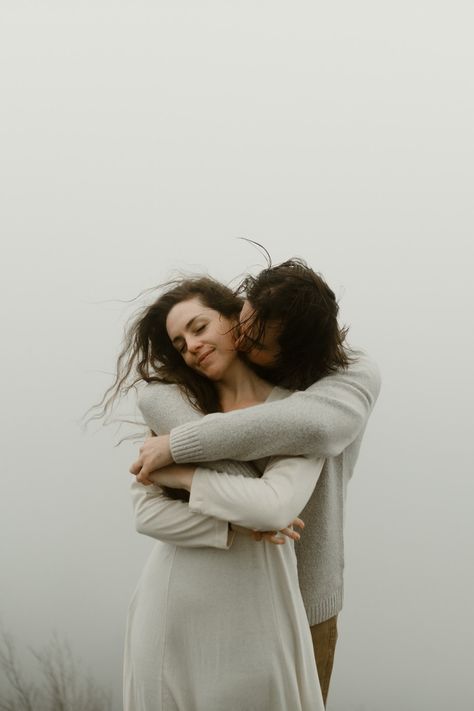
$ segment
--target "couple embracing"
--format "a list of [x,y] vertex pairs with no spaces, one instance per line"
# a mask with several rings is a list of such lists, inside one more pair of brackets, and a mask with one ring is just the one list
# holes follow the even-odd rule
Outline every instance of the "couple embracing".
[[302,261],[294,258],[246,279],[237,293],[208,277],[184,279],[169,286],[132,324],[119,363],[114,395],[142,381],[139,406],[153,436],[146,440],[130,470],[136,476],[132,488],[137,531],[157,540],[131,601],[127,624],[124,666],[124,711],[322,711],[327,697],[337,636],[337,616],[343,605],[343,527],[346,490],[357,459],[362,437],[380,388],[378,366],[363,352],[350,349],[345,342],[346,330],[339,326],[337,300],[325,280]]

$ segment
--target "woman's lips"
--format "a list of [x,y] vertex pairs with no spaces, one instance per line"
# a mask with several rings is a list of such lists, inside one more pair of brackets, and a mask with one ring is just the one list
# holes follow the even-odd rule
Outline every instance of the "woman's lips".
[[211,350],[209,351],[199,358],[198,363],[199,367],[207,358],[207,357],[213,353],[213,350]]

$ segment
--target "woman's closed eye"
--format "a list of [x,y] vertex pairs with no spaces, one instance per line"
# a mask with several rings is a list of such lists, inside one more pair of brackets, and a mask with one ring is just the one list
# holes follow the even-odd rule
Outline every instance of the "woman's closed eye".
[[[203,331],[206,328],[207,324],[202,324],[201,326],[195,327],[193,331],[193,335],[196,335]],[[178,348],[178,352],[181,354],[185,353],[187,349],[184,339],[182,345]]]

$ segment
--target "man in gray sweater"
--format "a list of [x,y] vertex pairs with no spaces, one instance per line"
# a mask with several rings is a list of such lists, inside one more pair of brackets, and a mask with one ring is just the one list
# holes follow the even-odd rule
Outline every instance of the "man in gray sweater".
[[[293,259],[262,271],[257,277],[248,277],[241,287],[246,296],[240,319],[240,331],[236,344],[266,380],[296,391],[285,399],[227,413],[215,413],[172,430],[170,435],[151,438],[145,442],[132,469],[141,483],[149,483],[148,476],[152,471],[173,463],[193,463],[223,459],[252,460],[273,455],[314,455],[325,458],[325,463],[313,494],[301,516],[306,525],[304,535],[296,547],[300,586],[311,629],[323,698],[326,703],[337,638],[337,616],[343,605],[343,574],[344,562],[343,529],[347,485],[352,475],[367,422],[380,390],[380,375],[376,364],[363,352],[349,349],[345,344],[347,329],[340,328],[337,321],[338,307],[334,294],[325,281],[301,260]],[[199,513],[206,514],[206,495],[200,497]]]

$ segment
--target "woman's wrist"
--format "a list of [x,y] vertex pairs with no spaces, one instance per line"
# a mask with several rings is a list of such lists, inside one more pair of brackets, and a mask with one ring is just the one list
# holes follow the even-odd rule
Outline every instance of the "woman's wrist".
[[185,468],[183,472],[180,476],[181,482],[181,487],[190,492],[195,471],[196,471],[196,467],[189,465],[184,465]]
[[180,464],[182,465],[172,464],[174,465],[167,466],[155,471],[150,475],[150,480],[155,484],[161,487],[166,486],[164,487],[183,489],[190,491],[194,474],[196,467],[193,465]]

